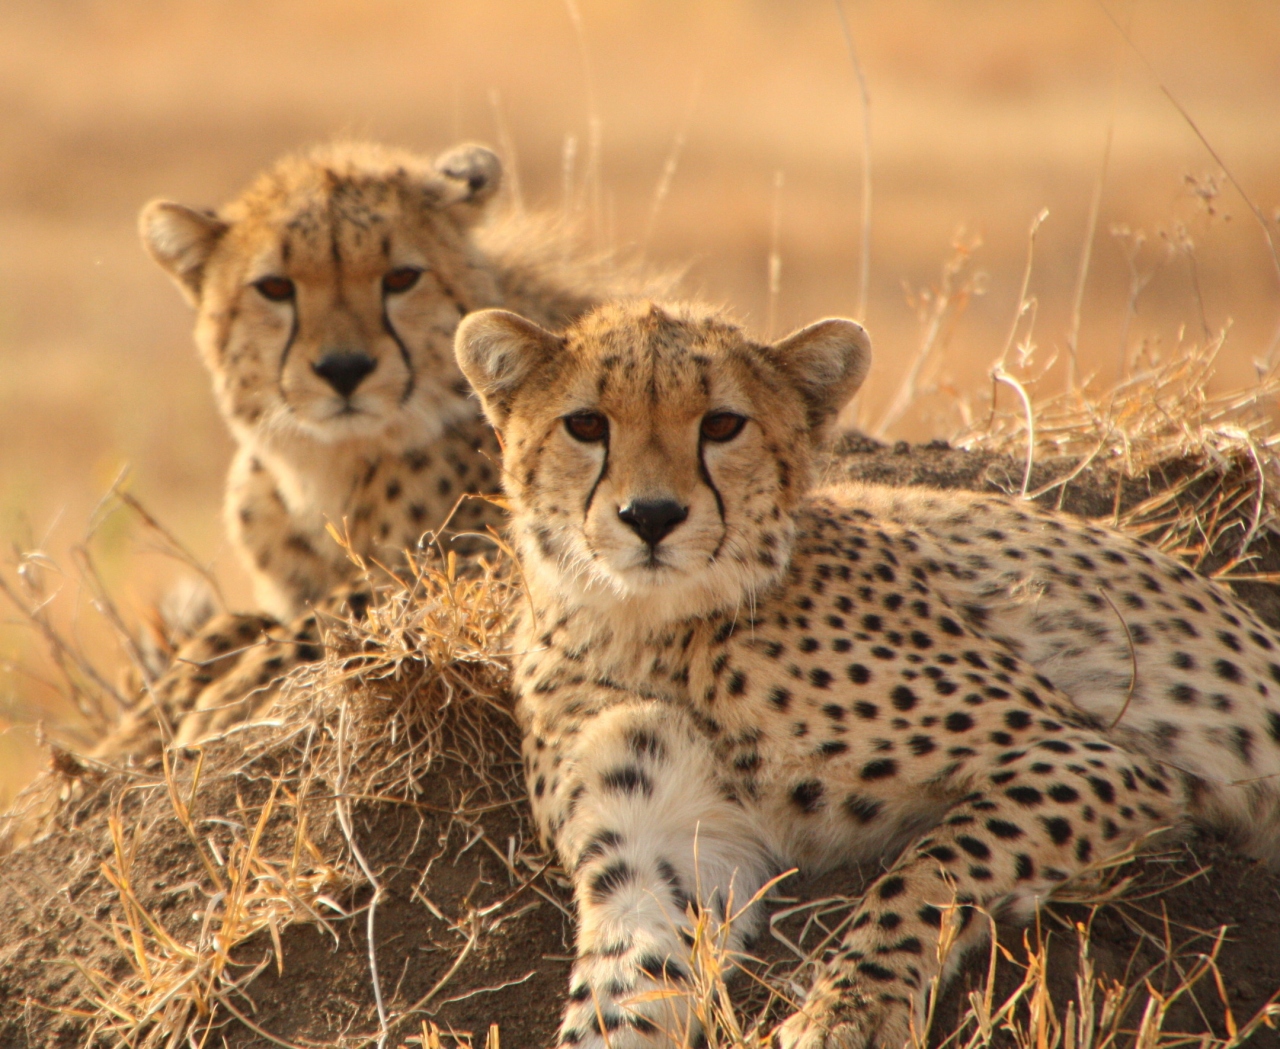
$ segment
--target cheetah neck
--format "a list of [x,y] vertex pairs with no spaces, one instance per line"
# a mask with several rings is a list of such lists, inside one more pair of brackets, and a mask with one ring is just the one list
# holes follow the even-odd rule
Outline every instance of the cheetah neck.
[[362,479],[383,457],[400,455],[435,444],[452,428],[469,432],[486,426],[472,402],[459,399],[448,411],[429,416],[410,416],[396,420],[376,436],[325,441],[292,427],[235,434],[269,469],[287,506],[296,513],[300,509],[317,512],[333,521],[340,521]]
[[745,587],[741,576],[729,573],[638,594],[625,594],[584,574],[574,575],[541,555],[535,544],[516,540],[533,615],[522,620],[516,649],[530,674],[550,666],[542,655],[552,649],[573,663],[588,653],[593,673],[645,695],[660,696],[696,706],[692,698],[701,695],[710,671],[711,653],[716,635],[740,628],[751,630],[760,608],[775,599],[785,587],[790,567],[788,558],[767,576],[754,575]]

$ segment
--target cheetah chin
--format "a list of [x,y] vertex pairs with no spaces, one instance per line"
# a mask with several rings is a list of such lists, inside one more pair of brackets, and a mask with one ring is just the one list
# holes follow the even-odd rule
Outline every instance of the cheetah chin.
[[[591,312],[557,335],[511,312],[479,311],[458,326],[456,356],[503,441],[503,482],[530,605],[519,625],[515,678],[527,781],[536,822],[574,880],[578,947],[558,1044],[596,1049],[698,1044],[694,931],[701,914],[732,954],[760,925],[758,895],[776,872],[858,862],[881,868],[799,1009],[776,1032],[784,1049],[897,1047],[919,1030],[929,989],[988,934],[984,913],[1026,917],[1060,885],[1153,839],[1199,823],[1227,833],[1252,854],[1275,861],[1280,847],[1280,636],[1219,585],[1134,538],[1002,496],[856,485],[812,488],[829,430],[869,368],[868,336],[851,320],[824,320],[771,345],[754,341],[720,314],[690,306],[619,301]],[[955,944],[944,967],[938,956],[942,940]]]

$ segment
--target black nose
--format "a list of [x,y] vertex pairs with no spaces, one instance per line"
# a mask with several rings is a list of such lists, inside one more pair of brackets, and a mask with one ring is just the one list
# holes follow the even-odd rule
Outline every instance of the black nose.
[[654,500],[652,501],[634,501],[618,510],[618,516],[625,523],[651,547],[656,547],[658,543],[687,518],[689,510],[672,500]]
[[322,378],[340,395],[344,397],[350,396],[368,374],[376,368],[377,361],[364,353],[333,352],[327,354],[312,365],[314,372]]

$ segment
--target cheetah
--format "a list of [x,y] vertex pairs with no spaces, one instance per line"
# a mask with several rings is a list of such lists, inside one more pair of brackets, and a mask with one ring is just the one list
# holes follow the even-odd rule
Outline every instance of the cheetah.
[[741,949],[761,919],[753,900],[778,872],[868,862],[884,865],[801,1006],[775,1032],[781,1047],[899,1047],[921,1028],[927,998],[955,967],[940,972],[938,945],[945,932],[963,951],[988,935],[979,911],[1027,920],[1038,902],[1084,869],[1198,823],[1230,835],[1251,854],[1275,862],[1280,838],[1280,637],[1221,587],[1138,540],[1013,498],[852,484],[815,488],[815,471],[838,412],[862,383],[871,361],[868,335],[852,320],[825,319],[770,345],[756,342],[714,310],[646,302],[609,303],[555,335],[508,311],[478,311],[458,326],[455,352],[502,441],[511,533],[532,608],[517,628],[515,679],[527,780],[536,824],[572,876],[578,918],[577,947],[560,1046],[696,1045],[700,1036],[688,999],[694,903]]
[[485,548],[477,534],[502,521],[497,505],[472,495],[498,492],[498,447],[453,359],[452,340],[458,320],[473,308],[508,304],[553,327],[564,324],[625,284],[661,286],[671,282],[660,274],[648,278],[567,252],[564,233],[536,216],[483,222],[501,183],[501,161],[479,144],[458,146],[433,160],[370,144],[338,143],[278,161],[217,214],[161,200],[146,205],[139,218],[143,244],[197,310],[196,343],[212,375],[218,405],[238,445],[226,489],[225,518],[230,537],[253,581],[257,606],[270,615],[220,618],[190,640],[145,702],[94,751],[98,756],[145,755],[159,747],[155,705],[185,743],[269,707],[273,682],[295,664],[317,659],[323,650],[318,617],[345,616],[350,596],[363,605],[372,594],[349,594],[343,588],[366,587],[351,553],[370,568],[401,569],[404,553],[447,526],[453,538],[446,548],[466,555]]
[[362,143],[338,143],[279,160],[217,214],[161,200],[146,205],[138,220],[145,247],[196,309],[195,341],[212,375],[218,405],[238,445],[227,483],[225,513],[227,530],[252,579],[257,606],[283,621],[298,615],[356,572],[348,554],[325,530],[335,528],[358,556],[395,567],[427,531],[479,532],[501,520],[498,509],[480,498],[459,502],[464,494],[497,492],[496,444],[453,360],[452,339],[458,320],[473,308],[508,305],[556,328],[598,300],[585,265],[564,264],[561,249],[538,223],[512,219],[481,224],[502,181],[500,159],[483,145],[460,145],[431,161],[405,152]]

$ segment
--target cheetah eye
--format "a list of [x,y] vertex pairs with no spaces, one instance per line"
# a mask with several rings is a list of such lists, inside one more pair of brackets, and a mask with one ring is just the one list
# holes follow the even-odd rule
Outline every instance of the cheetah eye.
[[747,421],[746,417],[730,412],[713,412],[704,416],[701,425],[701,436],[707,440],[715,442],[726,442],[731,440],[739,434]]
[[385,293],[400,293],[410,290],[418,281],[422,272],[421,268],[410,266],[405,266],[392,269],[385,274],[382,279],[382,288]]
[[295,296],[296,289],[293,281],[286,277],[274,276],[267,276],[253,283],[253,287],[266,299],[273,302],[284,302],[292,300]]
[[578,411],[564,417],[565,428],[572,437],[581,442],[588,443],[596,443],[605,439],[608,433],[608,421],[605,415],[599,412],[591,411]]

